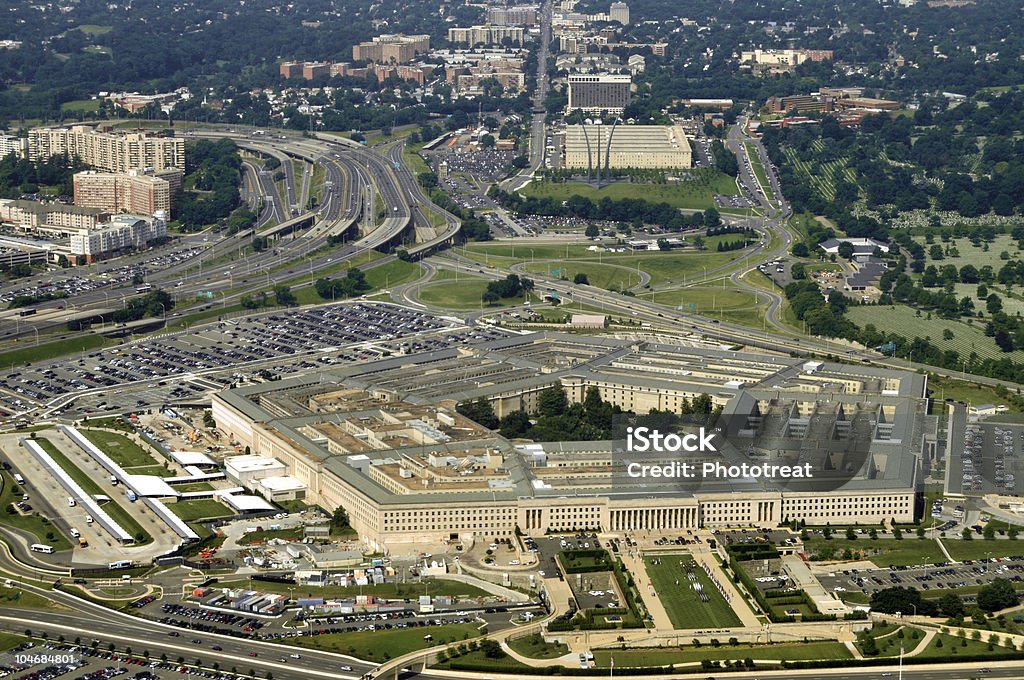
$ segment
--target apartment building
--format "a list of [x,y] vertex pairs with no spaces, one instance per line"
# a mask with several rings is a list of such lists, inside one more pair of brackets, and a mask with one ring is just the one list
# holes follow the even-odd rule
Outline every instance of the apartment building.
[[0,158],[13,154],[19,158],[26,158],[28,150],[28,139],[26,138],[9,135],[0,135]]
[[428,52],[430,48],[429,35],[413,35],[389,34],[374,37],[371,41],[362,42],[352,47],[353,60],[380,63],[387,63],[402,64],[409,63],[419,55]]
[[141,248],[146,246],[150,241],[167,236],[166,215],[159,212],[152,216],[130,215],[119,215],[112,217],[109,221],[94,228],[83,228],[70,235],[70,250],[72,254],[90,262],[102,259],[127,248]]
[[513,6],[511,7],[492,7],[488,8],[487,19],[488,24],[503,26],[533,26],[537,24],[538,20],[538,8],[535,6]]
[[173,215],[173,204],[175,197],[182,188],[183,171],[175,169],[160,171],[133,170],[127,173],[106,173],[94,171],[79,172],[73,176],[75,206],[100,208],[112,214],[125,213],[151,215],[161,210],[168,216]]
[[524,41],[525,32],[522,26],[478,25],[469,27],[453,27],[448,29],[448,38],[451,43],[470,46],[483,45],[488,46],[505,44],[522,45]]
[[54,155],[67,155],[78,159],[94,168],[108,172],[125,173],[131,170],[149,168],[158,171],[173,169],[185,170],[185,143],[183,138],[154,136],[144,132],[118,133],[83,125],[68,128],[37,128],[29,130],[28,147],[28,158],[33,161],[42,160]]

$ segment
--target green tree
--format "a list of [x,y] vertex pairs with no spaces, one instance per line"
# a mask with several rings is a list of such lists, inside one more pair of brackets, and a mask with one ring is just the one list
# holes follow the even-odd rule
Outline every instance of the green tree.
[[948,592],[938,599],[938,605],[939,609],[943,615],[952,618],[958,618],[963,616],[965,611],[963,602],[958,594],[950,592]]
[[297,304],[297,298],[287,285],[280,284],[273,287],[273,292],[277,306],[293,306]]
[[542,416],[555,416],[562,415],[568,406],[568,399],[564,389],[561,384],[557,384],[547,387],[539,393],[537,399],[537,406],[538,414]]
[[979,608],[987,612],[992,612],[1018,604],[1018,597],[1011,582],[1002,578],[997,578],[980,589],[977,595],[977,604]]

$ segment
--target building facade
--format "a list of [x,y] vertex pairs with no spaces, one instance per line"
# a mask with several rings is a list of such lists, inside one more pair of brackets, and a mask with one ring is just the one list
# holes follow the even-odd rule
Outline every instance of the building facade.
[[681,126],[644,126],[619,124],[615,126],[605,125],[571,125],[566,127],[564,139],[563,167],[569,169],[594,169],[602,168],[617,169],[686,169],[692,167],[692,151],[688,140]]
[[178,169],[155,172],[131,171],[127,173],[105,173],[90,171],[76,173],[73,178],[74,190],[74,201],[76,206],[100,208],[113,214],[124,213],[152,215],[161,210],[168,216],[173,216],[173,202],[182,185],[183,173]]
[[471,47],[479,45],[489,46],[505,44],[516,45],[523,45],[525,33],[523,26],[482,25],[468,27],[454,27],[448,29],[448,39],[452,44],[467,45]]
[[118,215],[93,229],[81,229],[71,235],[70,242],[70,250],[73,255],[82,257],[86,262],[95,261],[127,248],[142,248],[155,239],[167,236],[166,215],[158,213],[152,216],[128,215]]
[[[926,455],[926,432],[936,428],[924,415],[926,379],[916,374],[733,352],[548,334],[544,337],[501,340],[462,355],[454,351],[400,357],[323,374],[227,390],[213,396],[212,411],[220,429],[307,488],[306,501],[329,510],[344,506],[361,538],[377,550],[393,542],[433,542],[473,537],[486,538],[591,530],[619,533],[734,527],[771,527],[793,520],[815,525],[914,521],[921,455]],[[539,392],[560,383],[570,404],[582,402],[594,387],[603,400],[630,412],[680,411],[685,401],[706,394],[722,411],[722,428],[762,428],[767,436],[751,455],[770,460],[804,460],[821,476],[835,478],[834,486],[776,484],[709,482],[684,492],[664,481],[615,482],[615,441],[511,443],[456,413],[455,401],[488,400],[499,417],[513,410],[535,411]],[[551,357],[547,374],[530,364],[546,351]],[[588,367],[561,362],[566,356],[588,359]],[[849,447],[843,442],[855,430],[865,437]],[[491,386],[478,388],[479,372],[487,372]],[[851,476],[838,471],[852,466],[859,470]],[[405,394],[394,391],[397,384],[407,385]]]
[[156,171],[172,169],[185,170],[185,139],[173,137],[158,137],[143,133],[116,133],[98,130],[89,126],[80,125],[69,128],[36,128],[29,131],[28,146],[28,158],[33,161],[39,161],[55,155],[67,155],[97,169],[109,172],[126,173],[132,170],[151,168]]
[[573,74],[568,76],[568,103],[566,109],[567,114],[579,110],[589,113],[597,113],[606,112],[613,115],[621,114],[630,101],[631,93],[631,75],[597,75]]
[[389,34],[375,37],[370,41],[360,43],[352,47],[353,61],[366,61],[374,63],[384,63],[405,64],[410,62],[419,55],[427,53],[430,48],[429,35],[413,35]]
[[19,158],[26,158],[28,151],[28,139],[11,135],[0,135],[0,158],[13,154]]

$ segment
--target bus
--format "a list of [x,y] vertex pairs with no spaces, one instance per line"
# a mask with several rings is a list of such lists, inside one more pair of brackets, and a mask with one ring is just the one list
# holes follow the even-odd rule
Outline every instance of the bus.
[[54,553],[54,549],[52,546],[44,544],[32,544],[30,547],[30,551],[43,553],[50,554]]
[[33,308],[34,309],[23,309],[19,311],[19,317],[25,317],[30,316],[36,314],[38,310]]
[[133,567],[133,562],[130,560],[122,560],[113,562],[108,564],[108,569],[113,570],[129,568]]
[[144,293],[148,292],[152,290],[152,285],[148,284],[143,284],[136,287],[135,289],[137,293]]

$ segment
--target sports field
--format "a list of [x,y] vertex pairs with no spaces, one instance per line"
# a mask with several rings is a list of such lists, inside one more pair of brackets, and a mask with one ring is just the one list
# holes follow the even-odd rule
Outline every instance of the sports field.
[[[676,629],[719,628],[741,625],[740,620],[701,567],[689,554],[645,557],[646,570],[656,593]],[[686,570],[688,566],[695,579],[691,581]],[[706,602],[700,597],[702,592],[707,598]],[[643,583],[641,593],[647,587]]]

